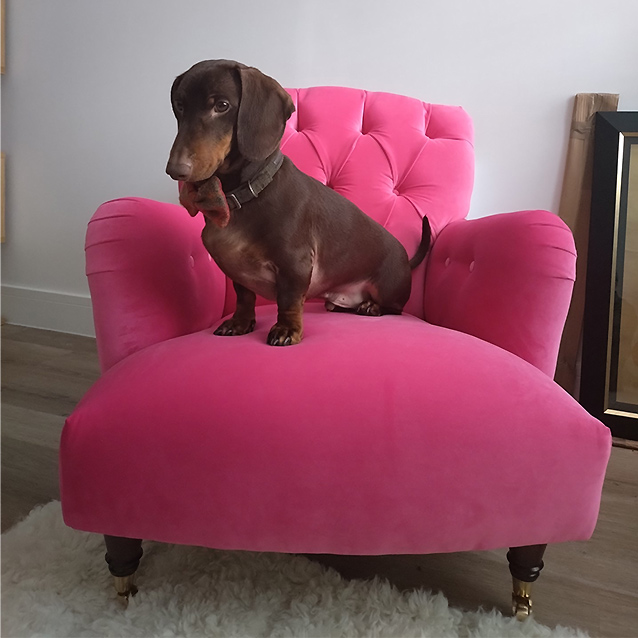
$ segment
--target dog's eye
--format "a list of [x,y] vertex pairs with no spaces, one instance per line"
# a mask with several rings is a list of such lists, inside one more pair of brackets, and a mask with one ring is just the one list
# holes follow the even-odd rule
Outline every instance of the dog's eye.
[[175,111],[179,114],[182,114],[184,110],[184,107],[182,102],[180,101],[175,101],[174,106]]
[[224,113],[228,111],[230,107],[230,103],[224,100],[217,100],[214,105],[213,110],[218,113]]

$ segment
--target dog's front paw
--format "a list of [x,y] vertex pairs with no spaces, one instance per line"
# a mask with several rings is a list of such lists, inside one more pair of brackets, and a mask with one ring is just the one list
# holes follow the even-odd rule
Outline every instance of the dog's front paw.
[[234,336],[246,334],[252,332],[254,329],[256,324],[255,319],[242,320],[242,319],[231,318],[223,322],[214,332],[215,335],[226,336]]
[[267,344],[275,346],[282,346],[295,345],[301,342],[302,338],[302,331],[300,328],[296,328],[283,324],[277,323],[271,328],[267,340]]

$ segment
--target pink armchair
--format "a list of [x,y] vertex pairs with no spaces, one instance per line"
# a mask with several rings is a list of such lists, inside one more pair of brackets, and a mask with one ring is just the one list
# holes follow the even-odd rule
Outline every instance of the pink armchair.
[[102,204],[88,225],[86,260],[103,375],[67,419],[61,442],[60,469],[63,513],[68,526],[105,535],[108,562],[119,593],[128,596],[142,552],[141,539],[219,548],[283,552],[362,554],[438,553],[506,547],[514,580],[514,611],[521,617],[530,612],[529,585],[538,577],[546,544],[589,538],[595,526],[611,439],[609,431],[551,380],[574,279],[575,253],[571,232],[553,213],[531,210],[466,221],[473,181],[472,124],[464,110],[389,94],[325,87],[290,91],[297,108],[286,129],[281,149],[303,170],[345,195],[399,238],[412,255],[419,241],[422,215],[428,215],[435,238],[429,257],[414,273],[411,297],[402,316],[365,317],[324,311],[322,303],[307,303],[304,339],[300,345],[277,349],[264,343],[277,309],[265,302],[258,307],[256,332],[239,337],[215,337],[213,330],[234,308],[233,290],[199,240],[203,222],[176,205],[131,197]]

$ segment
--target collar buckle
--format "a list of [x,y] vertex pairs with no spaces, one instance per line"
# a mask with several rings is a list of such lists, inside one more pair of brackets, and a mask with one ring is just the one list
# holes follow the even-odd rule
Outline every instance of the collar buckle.
[[241,186],[228,193],[225,194],[230,210],[242,208],[242,203],[246,203],[255,198],[271,183],[276,173],[282,165],[284,158],[280,150],[278,148],[270,161],[262,170],[259,174],[254,177],[252,181],[248,181]]
[[239,209],[242,207],[241,203],[234,192],[226,195],[226,197],[231,209],[234,208]]

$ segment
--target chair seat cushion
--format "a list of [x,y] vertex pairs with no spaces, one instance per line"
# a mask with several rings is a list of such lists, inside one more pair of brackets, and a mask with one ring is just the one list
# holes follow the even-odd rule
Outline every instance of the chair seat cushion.
[[305,337],[297,347],[266,346],[266,336],[276,317],[275,306],[259,307],[256,332],[238,337],[214,336],[213,328],[153,345],[128,357],[103,374],[66,422],[61,445],[61,489],[65,520],[71,527],[99,533],[229,549],[360,554],[448,552],[589,538],[595,525],[609,448],[609,431],[542,372],[509,352],[471,336],[429,324],[410,315],[370,317],[326,312],[321,304],[308,304],[305,313]]

